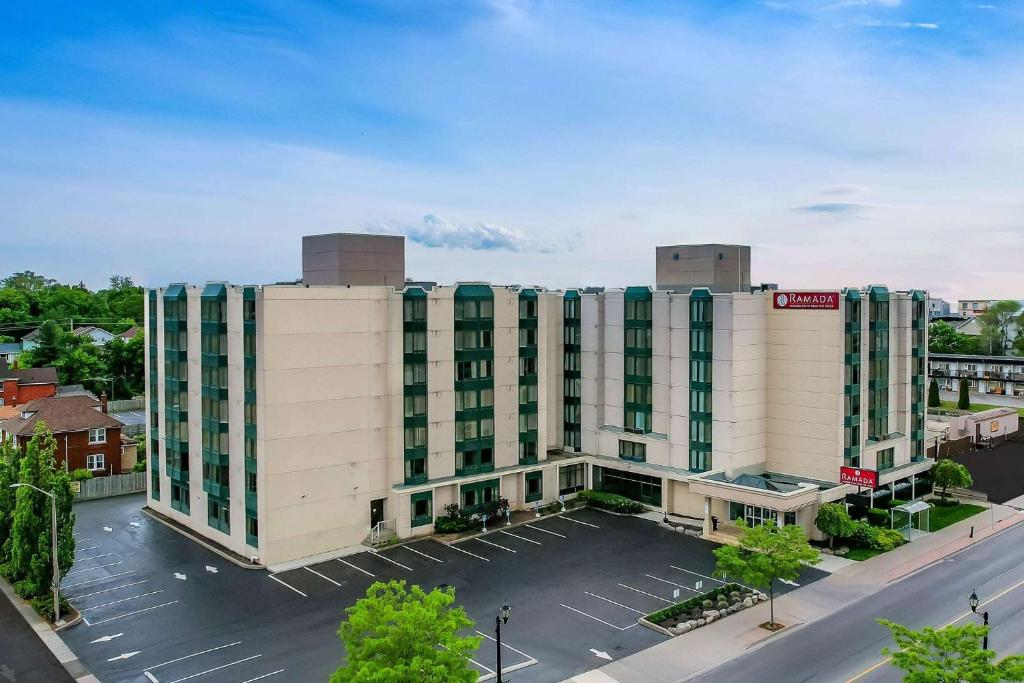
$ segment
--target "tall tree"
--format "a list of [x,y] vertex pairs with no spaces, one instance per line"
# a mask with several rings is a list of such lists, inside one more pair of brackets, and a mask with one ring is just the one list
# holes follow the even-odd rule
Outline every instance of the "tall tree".
[[11,274],[0,282],[0,288],[7,288],[25,291],[39,291],[57,285],[56,281],[37,274],[32,271],[24,271]]
[[841,503],[822,503],[819,508],[815,521],[815,526],[821,531],[829,536],[829,547],[833,548],[835,536],[842,537],[852,533],[853,523],[845,505]]
[[713,575],[721,577],[735,576],[745,583],[769,590],[770,606],[770,626],[774,627],[774,583],[778,580],[790,581],[797,578],[801,566],[817,564],[820,560],[820,553],[811,546],[799,525],[788,525],[778,528],[772,521],[749,528],[742,519],[737,521],[737,526],[742,530],[739,546],[725,545],[713,551],[717,561]]
[[996,652],[982,648],[982,638],[988,633],[989,627],[971,623],[937,629],[928,626],[918,632],[890,620],[880,619],[879,623],[889,628],[892,633],[897,649],[883,648],[883,654],[891,657],[894,665],[905,672],[904,683],[997,683],[1001,681],[1024,681],[1024,656],[1014,654],[996,663]]
[[982,339],[989,347],[988,353],[994,355],[1003,355],[1009,346],[1009,328],[1017,319],[1021,311],[1021,305],[1015,300],[1004,300],[992,304],[980,315],[978,319],[982,327]]
[[970,388],[967,379],[960,379],[958,389],[958,408],[962,410],[969,410],[971,406],[970,397]]
[[120,397],[125,398],[141,394],[144,390],[144,376],[145,350],[143,334],[141,332],[127,342],[117,336],[103,347],[101,355],[105,366],[106,375],[114,380],[114,387],[110,398]]
[[454,606],[455,594],[452,587],[443,590],[436,588],[427,594],[415,584],[407,592],[404,581],[392,581],[386,583],[376,582],[367,589],[366,596],[345,611],[349,617],[341,625],[338,633],[345,646],[347,662],[331,676],[330,683],[368,683],[372,682],[419,683],[475,682],[479,675],[469,664],[469,657],[479,646],[480,638],[462,636],[458,633],[472,627],[473,623],[462,608]]
[[929,352],[934,353],[961,354],[966,353],[970,344],[967,335],[961,334],[951,325],[944,321],[937,321],[929,324]]
[[46,321],[40,326],[36,346],[29,351],[22,355],[20,359],[24,365],[34,367],[51,367],[60,355],[64,342],[65,334],[54,321]]
[[0,441],[0,564],[5,564],[9,559],[10,546],[9,542],[14,515],[16,500],[16,490],[10,487],[18,480],[21,458],[21,451],[11,440]]
[[973,485],[973,479],[967,467],[951,459],[939,459],[932,469],[931,473],[934,485],[941,487],[941,499],[946,500],[948,488],[967,488]]
[[929,386],[928,399],[928,407],[937,408],[941,406],[939,387],[938,383],[936,379],[932,379]]

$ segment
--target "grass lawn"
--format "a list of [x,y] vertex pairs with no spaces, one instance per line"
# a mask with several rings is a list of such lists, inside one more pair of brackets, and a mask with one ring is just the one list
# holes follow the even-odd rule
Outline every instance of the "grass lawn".
[[844,557],[851,560],[861,561],[869,559],[882,553],[884,551],[868,548],[851,548],[848,553]]
[[969,504],[960,504],[952,507],[933,506],[929,513],[930,517],[930,530],[934,532],[968,518],[985,510],[986,508],[980,506]]
[[[970,412],[975,413],[992,409],[1008,407],[1009,406],[1002,406],[972,402],[971,406],[969,409]],[[940,401],[940,408],[944,410],[958,410],[956,401]],[[1018,412],[1021,417],[1024,418],[1024,408],[1017,408]]]

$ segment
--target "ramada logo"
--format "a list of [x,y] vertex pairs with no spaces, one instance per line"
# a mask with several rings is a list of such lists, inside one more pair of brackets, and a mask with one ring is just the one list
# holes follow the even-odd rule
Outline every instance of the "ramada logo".
[[777,300],[778,305],[783,308],[787,306],[789,302],[789,298],[787,294],[783,293],[778,295]]
[[774,296],[774,308],[779,309],[818,309],[835,310],[839,308],[839,295],[835,292],[776,292]]

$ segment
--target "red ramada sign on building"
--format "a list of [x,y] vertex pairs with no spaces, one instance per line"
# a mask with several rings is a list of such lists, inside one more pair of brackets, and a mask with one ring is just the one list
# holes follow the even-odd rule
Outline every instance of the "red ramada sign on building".
[[773,296],[774,309],[814,309],[837,310],[839,306],[839,294],[835,292],[775,292]]
[[877,487],[878,476],[877,471],[873,470],[845,466],[841,466],[840,473],[840,483],[868,487],[873,489]]

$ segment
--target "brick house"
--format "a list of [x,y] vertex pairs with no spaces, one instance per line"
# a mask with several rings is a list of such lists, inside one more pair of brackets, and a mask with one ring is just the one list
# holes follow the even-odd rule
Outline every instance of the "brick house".
[[122,441],[121,434],[122,422],[105,413],[106,399],[101,402],[87,396],[37,398],[20,406],[20,415],[0,423],[0,438],[7,440],[14,438],[23,451],[32,437],[36,423],[42,421],[53,434],[57,442],[57,464],[67,462],[69,470],[85,468],[93,472],[94,476],[122,474]]
[[4,361],[0,360],[0,406],[17,406],[39,398],[54,397],[57,392],[58,379],[56,369],[51,367],[19,369],[16,363],[13,368],[8,366]]

